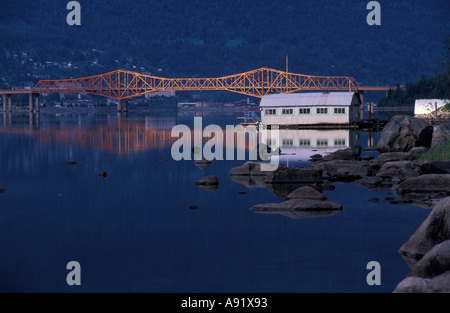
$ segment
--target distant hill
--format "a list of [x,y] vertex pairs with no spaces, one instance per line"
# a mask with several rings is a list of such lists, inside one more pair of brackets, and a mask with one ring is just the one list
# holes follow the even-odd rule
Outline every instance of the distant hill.
[[366,22],[368,1],[280,0],[157,0],[80,0],[82,21],[82,26],[67,26],[66,0],[3,0],[0,15],[0,77],[6,83],[23,80],[36,80],[43,77],[73,77],[96,74],[120,68],[170,77],[219,76],[237,73],[265,66],[284,70],[287,54],[289,58],[289,71],[317,75],[351,75],[364,85],[390,85],[415,81],[423,74],[434,75],[438,70],[436,58],[441,54],[443,45],[450,32],[449,18],[450,0],[421,0],[381,1],[382,26],[369,26]]

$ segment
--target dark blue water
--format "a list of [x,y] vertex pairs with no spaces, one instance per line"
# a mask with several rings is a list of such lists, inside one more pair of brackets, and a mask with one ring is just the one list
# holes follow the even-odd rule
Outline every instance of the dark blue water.
[[[119,117],[115,114],[43,114],[39,117],[23,115],[2,116],[0,127],[0,185],[6,189],[0,196],[0,292],[297,292],[391,292],[410,270],[397,251],[428,215],[428,210],[408,205],[392,205],[385,201],[370,203],[369,198],[393,196],[386,192],[374,192],[352,184],[335,184],[336,189],[324,192],[329,200],[340,203],[345,209],[333,217],[310,219],[294,219],[280,215],[256,213],[248,209],[253,205],[284,200],[264,188],[251,188],[230,179],[229,171],[245,161],[217,161],[204,171],[198,168],[190,161],[174,161],[171,157],[170,129],[177,124],[192,124],[192,116],[181,117],[175,113],[159,114],[145,113]],[[371,260],[381,263],[381,286],[370,286],[366,283],[367,265]],[[81,264],[81,286],[68,286],[66,264],[75,260]],[[217,175],[220,183],[217,191],[209,192],[195,186],[193,182],[207,175]],[[235,125],[241,122],[233,117],[204,116],[203,124]],[[360,139],[362,147],[367,144],[368,133],[361,133]],[[107,177],[98,177],[98,172],[107,172]],[[67,161],[78,162],[68,166]]]

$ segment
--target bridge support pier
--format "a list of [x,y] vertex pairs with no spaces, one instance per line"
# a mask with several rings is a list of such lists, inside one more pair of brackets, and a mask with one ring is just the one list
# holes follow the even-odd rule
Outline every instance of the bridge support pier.
[[32,112],[33,110],[34,98],[34,94],[30,93],[32,94],[29,94],[29,112]]
[[364,118],[364,96],[365,92],[366,91],[362,90],[360,92],[359,90],[360,101],[361,99],[360,112],[360,119],[363,120]]
[[33,93],[29,94],[29,112],[33,112],[33,110],[37,113],[41,112],[40,111],[40,95],[38,94]]
[[12,95],[10,94],[6,94],[6,99],[5,103],[9,104],[8,105],[8,112],[12,112]]
[[372,120],[374,116],[373,112],[374,114],[374,103],[372,102],[368,102],[368,117],[369,121],[371,118]]
[[40,95],[38,94],[34,94],[35,106],[35,111],[36,113],[40,113]]
[[126,112],[128,111],[127,104],[127,100],[123,99],[119,99],[117,105],[117,110],[118,112],[122,112],[122,107],[123,109],[123,111]]
[[6,100],[7,102],[6,98],[6,94],[1,95],[4,97],[2,97],[3,103],[3,112],[6,112]]

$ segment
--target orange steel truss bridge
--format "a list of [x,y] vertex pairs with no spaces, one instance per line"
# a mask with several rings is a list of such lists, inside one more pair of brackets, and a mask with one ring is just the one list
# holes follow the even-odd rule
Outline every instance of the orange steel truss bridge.
[[6,101],[11,108],[11,94],[30,94],[30,111],[34,103],[38,112],[39,98],[40,93],[89,93],[119,100],[119,110],[122,100],[126,105],[126,100],[159,91],[229,91],[260,98],[267,94],[274,93],[292,93],[300,91],[357,91],[361,93],[367,90],[386,90],[393,89],[393,87],[361,87],[353,77],[341,76],[315,76],[298,74],[266,68],[262,68],[247,72],[215,78],[165,78],[141,74],[124,70],[118,70],[103,74],[93,76],[74,79],[46,80],[40,80],[32,90],[22,90],[0,91],[4,96],[4,107],[6,111]]

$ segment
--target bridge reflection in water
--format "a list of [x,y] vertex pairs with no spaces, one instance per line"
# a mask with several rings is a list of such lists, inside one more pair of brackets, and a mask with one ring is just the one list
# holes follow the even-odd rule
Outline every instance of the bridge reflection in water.
[[[15,133],[33,136],[38,139],[41,144],[48,145],[58,144],[68,146],[77,146],[119,155],[134,154],[159,149],[170,149],[174,143],[180,137],[172,137],[172,127],[183,123],[172,117],[124,117],[119,114],[107,116],[101,123],[95,122],[95,117],[89,124],[85,117],[77,116],[71,123],[57,124],[42,123],[42,117],[38,114],[29,114],[28,120],[22,116],[19,123],[15,116],[12,120],[11,113],[4,113],[2,121],[3,121],[0,133]],[[313,154],[325,155],[340,149],[352,148],[356,153],[360,148],[360,131],[340,129],[334,130],[309,130],[279,130],[279,137],[266,143],[270,146],[277,146],[281,148],[282,155],[272,157],[279,158],[279,162],[294,161],[308,161]],[[237,128],[234,138],[235,159],[244,150],[247,161],[249,158],[248,149],[256,149],[257,140],[251,140],[242,133],[243,129]],[[223,126],[223,136],[216,136],[206,137],[202,130],[195,130],[191,127],[192,148],[195,141],[205,143],[212,140],[217,146],[222,139],[224,160],[227,146],[227,136]]]

